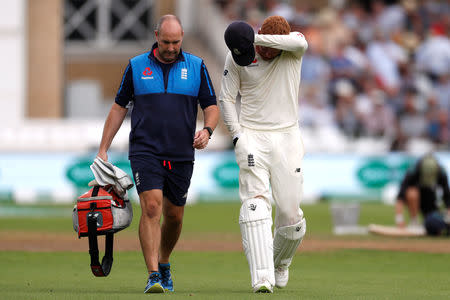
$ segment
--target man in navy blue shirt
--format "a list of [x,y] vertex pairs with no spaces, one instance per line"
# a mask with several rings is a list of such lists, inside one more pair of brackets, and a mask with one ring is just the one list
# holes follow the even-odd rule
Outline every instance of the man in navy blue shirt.
[[[407,171],[401,183],[400,189],[397,198],[395,209],[396,213],[395,220],[398,227],[405,227],[405,223],[403,213],[405,205],[409,213],[409,229],[417,228],[421,228],[419,221],[419,214],[421,214],[424,226],[428,235],[441,235],[450,224],[450,191],[447,172],[443,166],[438,161],[435,155],[431,153],[427,153],[418,160],[412,168]],[[439,194],[441,194],[443,203],[439,203]],[[445,206],[444,210],[441,206]]]
[[[106,120],[99,149],[98,156],[104,160],[108,159],[107,152],[127,113],[128,108],[132,106],[129,146],[129,158],[140,201],[142,213],[139,226],[139,237],[149,277],[144,293],[158,293],[166,291],[173,291],[169,259],[181,232],[184,209],[193,169],[194,149],[205,149],[218,122],[219,116],[214,89],[206,67],[202,59],[181,50],[183,31],[180,20],[175,15],[164,15],[159,21],[155,32],[156,42],[150,51],[132,58],[126,69],[114,103]],[[195,132],[198,105],[199,103],[204,115],[204,128]],[[161,215],[164,220],[160,226]]]

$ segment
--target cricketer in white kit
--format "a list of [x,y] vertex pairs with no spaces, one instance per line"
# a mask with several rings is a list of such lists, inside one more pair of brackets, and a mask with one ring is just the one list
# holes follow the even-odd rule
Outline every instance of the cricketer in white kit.
[[[231,24],[225,33],[225,40],[229,49],[224,68],[219,102],[223,119],[233,138],[237,163],[240,169],[239,176],[239,194],[242,203],[239,220],[244,250],[249,264],[253,292],[273,292],[274,285],[280,288],[285,287],[288,281],[288,269],[306,231],[306,222],[300,207],[303,189],[303,176],[302,161],[304,154],[304,148],[298,124],[298,97],[301,74],[302,57],[307,48],[307,42],[300,32],[290,32],[290,27],[286,20],[279,16],[273,16],[266,19],[256,36],[247,23],[238,21]],[[272,206],[270,202],[270,192],[276,207],[274,236],[272,234]],[[242,96],[239,118],[235,104],[238,93]],[[252,48],[246,48],[250,42]]]

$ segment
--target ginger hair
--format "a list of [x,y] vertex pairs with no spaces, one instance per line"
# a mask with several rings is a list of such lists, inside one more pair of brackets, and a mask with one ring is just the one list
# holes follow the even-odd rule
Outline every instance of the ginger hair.
[[271,16],[267,18],[266,18],[263,23],[261,27],[260,32],[262,34],[283,35],[287,35],[290,33],[291,29],[289,24],[286,19],[280,16]]

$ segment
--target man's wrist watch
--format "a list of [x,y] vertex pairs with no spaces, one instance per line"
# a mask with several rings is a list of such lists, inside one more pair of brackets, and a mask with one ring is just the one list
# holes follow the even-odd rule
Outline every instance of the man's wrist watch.
[[206,127],[202,128],[207,130],[209,134],[209,137],[210,139],[213,133],[213,131],[211,127],[205,126]]

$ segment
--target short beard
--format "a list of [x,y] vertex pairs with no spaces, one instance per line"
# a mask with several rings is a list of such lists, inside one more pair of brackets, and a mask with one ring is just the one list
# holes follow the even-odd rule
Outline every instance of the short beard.
[[175,61],[179,53],[175,54],[175,57],[172,59],[173,58],[169,59],[168,59],[160,53],[160,55],[159,55],[161,59],[162,60],[167,63],[171,63]]

